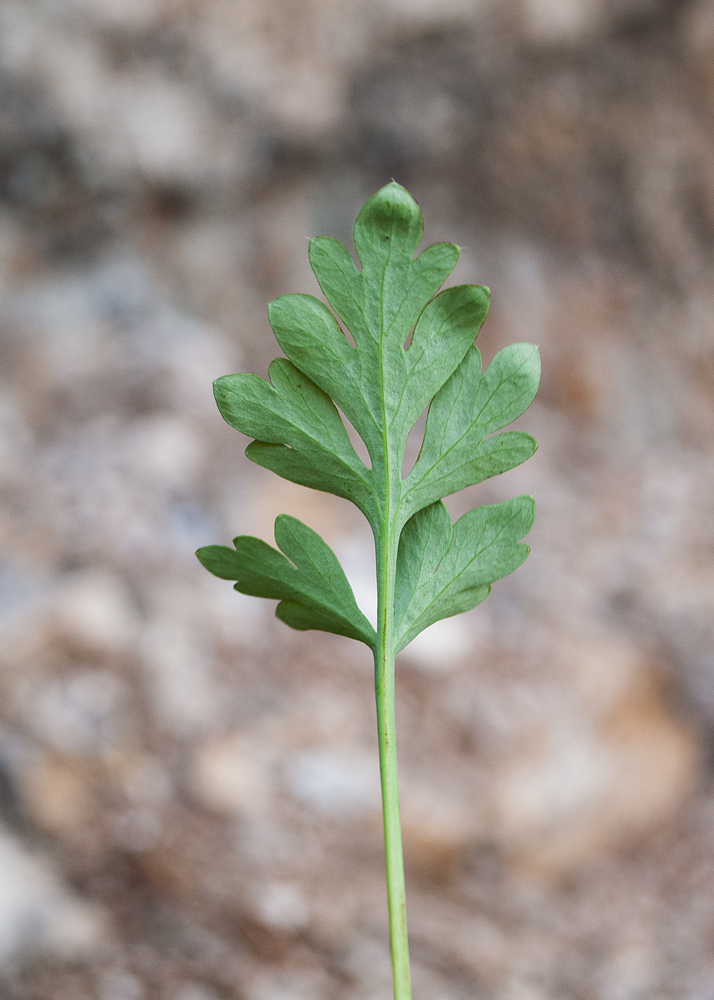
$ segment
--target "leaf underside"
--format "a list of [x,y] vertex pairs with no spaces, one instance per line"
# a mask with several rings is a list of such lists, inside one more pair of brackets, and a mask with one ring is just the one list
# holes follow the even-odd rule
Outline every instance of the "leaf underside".
[[531,528],[534,517],[534,502],[531,497],[521,496],[497,505],[483,505],[465,514],[453,525],[443,502],[438,501],[416,513],[405,526],[400,539],[395,615],[397,623],[397,651],[403,648],[421,631],[438,620],[472,609],[488,596],[493,582],[518,568],[528,555],[529,548],[519,541]]
[[[354,235],[360,270],[345,246],[331,238],[312,239],[309,253],[311,266],[330,307],[308,294],[283,295],[268,306],[271,327],[286,357],[271,363],[268,381],[251,374],[228,375],[214,382],[215,399],[226,422],[254,440],[245,451],[250,459],[291,481],[352,500],[370,521],[378,547],[386,525],[401,533],[396,572],[395,614],[399,649],[431,623],[475,606],[488,595],[492,583],[520,566],[529,551],[520,541],[532,525],[534,505],[529,496],[474,509],[453,525],[441,498],[519,465],[536,451],[535,439],[522,432],[497,433],[527,409],[537,390],[540,371],[537,347],[529,344],[513,344],[499,352],[484,373],[474,341],[488,312],[489,289],[471,284],[439,289],[458,261],[458,247],[447,243],[434,244],[415,257],[422,234],[422,212],[406,190],[393,181],[368,201],[358,215]],[[335,554],[317,534],[293,518],[281,516],[274,529],[280,551],[253,537],[237,537],[234,549],[211,545],[198,551],[199,558],[212,573],[234,581],[240,592],[279,599],[276,615],[297,629],[315,628],[350,636],[375,647],[375,631],[360,611]],[[427,407],[426,427],[419,458],[405,479],[401,477],[407,434]],[[351,442],[341,415],[348,419],[366,445],[372,467],[361,461]]]
[[374,630],[357,606],[350,586],[335,554],[319,535],[297,519],[282,514],[275,521],[275,536],[280,552],[260,539],[250,536],[240,536],[234,539],[234,548],[215,545],[199,549],[197,555],[204,566],[217,577],[235,581],[235,589],[247,595],[278,599],[277,616],[296,629],[316,629],[348,636],[372,646],[375,638]]

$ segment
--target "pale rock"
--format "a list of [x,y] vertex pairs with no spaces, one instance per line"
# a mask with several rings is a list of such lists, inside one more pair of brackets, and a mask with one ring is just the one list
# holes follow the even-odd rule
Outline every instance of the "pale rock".
[[125,454],[124,465],[131,476],[151,489],[166,491],[189,491],[201,467],[205,445],[200,435],[191,423],[177,414],[156,414],[136,421],[128,428],[124,442]]
[[376,629],[377,622],[377,594],[374,545],[371,533],[364,524],[359,531],[354,531],[334,539],[332,546],[344,570],[353,592],[358,606],[365,616]]
[[0,288],[7,288],[8,292],[15,287],[14,279],[21,274],[24,268],[31,259],[31,249],[22,228],[15,220],[10,212],[0,210]]
[[142,631],[140,650],[151,694],[152,705],[157,719],[178,735],[184,736],[203,731],[219,723],[222,716],[220,692],[214,684],[212,660],[201,645],[201,637],[180,614],[168,612],[158,615],[148,622]]
[[258,0],[250,0],[227,7],[219,0],[209,0],[202,9],[198,43],[212,65],[216,78],[227,92],[240,95],[265,113],[274,129],[290,137],[310,136],[313,141],[335,126],[343,112],[350,71],[362,59],[369,26],[360,5],[350,0],[342,0],[326,5],[320,0],[307,0],[299,5],[299,16],[290,16],[283,7],[267,7]]
[[[240,316],[241,327],[245,324],[246,316],[256,308],[255,294],[247,280],[247,273],[255,250],[252,233],[246,221],[235,217],[211,217],[207,219],[189,219],[182,225],[173,248],[173,260],[187,283],[186,287],[193,300],[203,307],[200,312],[215,315],[219,326],[229,331]],[[225,362],[221,362],[221,374],[237,371],[240,366],[237,362],[238,344],[232,343]],[[205,365],[193,375],[201,390],[205,389]],[[196,340],[196,347],[207,344],[208,336]],[[264,322],[263,302],[259,308],[260,321]],[[212,378],[218,377],[214,368]]]
[[[98,315],[91,285],[77,274],[70,273],[61,275],[49,275],[30,292],[26,288],[13,299],[10,312],[12,318],[28,339],[42,347],[34,352],[34,377],[53,386],[70,386],[78,380],[101,372],[111,359],[111,348],[106,325]],[[45,400],[38,400],[34,402],[44,404]]]
[[158,758],[147,754],[133,753],[123,753],[112,757],[107,762],[111,774],[129,800],[138,805],[165,806],[172,796],[172,784],[166,770]]
[[[5,597],[0,590],[0,635],[2,642],[0,649],[0,664],[3,668],[15,670],[38,660],[45,654],[47,647],[48,633],[46,616],[39,600],[33,608],[33,594],[13,594],[11,598],[1,600]],[[20,597],[16,604],[15,597]]]
[[286,762],[284,769],[285,779],[288,789],[295,799],[317,813],[338,821],[348,822],[353,819],[377,815],[380,805],[379,773],[376,755],[368,752],[359,747],[347,747],[305,751],[294,756]]
[[106,939],[109,928],[107,916],[99,906],[80,900],[61,885],[47,860],[40,856],[29,853],[17,840],[5,832],[0,831],[0,966],[14,957],[35,954],[52,955],[63,961],[91,958]]
[[548,1000],[548,996],[544,991],[530,983],[524,981],[513,977],[510,983],[507,984],[502,995],[504,1000]]
[[[211,634],[231,647],[254,651],[263,648],[269,640],[268,629],[274,625],[274,616],[268,602],[257,599],[249,595],[244,595],[228,585],[226,581],[205,572],[200,577],[200,596],[204,601],[207,615],[211,623]],[[203,539],[203,544],[212,543],[230,544],[230,532],[228,537],[224,539],[219,538]]]
[[449,965],[472,971],[485,986],[502,981],[504,974],[512,965],[509,936],[498,921],[464,907],[454,908],[446,902],[445,896],[437,897],[423,892],[411,891],[410,896],[410,927],[415,937],[422,940],[441,941],[443,958]]
[[173,3],[165,0],[67,0],[64,4],[65,10],[105,25],[138,31],[150,29],[163,14],[170,13]]
[[606,6],[602,0],[527,0],[521,0],[524,29],[529,38],[539,44],[579,43],[593,35],[604,21],[606,14]]
[[[714,106],[714,3],[710,0],[696,0],[683,10],[683,39],[692,63],[703,85],[710,107]],[[709,208],[711,213],[712,195],[710,181],[709,188]]]
[[467,654],[474,652],[476,645],[472,631],[469,627],[471,623],[461,616],[443,619],[430,626],[415,637],[403,653],[407,659],[425,673],[439,674],[454,669]]
[[[121,81],[114,94],[109,90],[117,115],[113,120],[124,134],[125,148],[131,158],[126,165],[151,177],[171,183],[195,183],[205,179],[205,171],[214,169],[228,156],[228,149],[224,146],[223,150],[216,146],[215,137],[211,135],[213,119],[209,109],[195,89],[146,73]],[[213,153],[213,165],[209,159],[209,151]],[[225,163],[224,169],[230,169],[229,163]]]
[[251,139],[238,120],[222,121],[200,88],[144,67],[131,74],[118,72],[105,62],[101,48],[67,25],[56,25],[53,36],[35,37],[32,54],[36,72],[42,79],[59,119],[79,137],[91,156],[94,171],[105,179],[117,180],[138,174],[160,183],[181,185],[220,184],[244,174],[250,160]]
[[192,984],[185,984],[178,989],[172,996],[172,1000],[220,1000],[219,995],[213,990],[205,986]]
[[115,817],[113,823],[114,841],[120,847],[128,851],[140,853],[154,849],[160,841],[162,830],[161,819],[157,810],[147,806],[142,806],[124,810]]
[[[140,347],[142,363],[153,366],[162,382],[162,394],[173,410],[187,420],[205,419],[209,417],[213,428],[216,410],[211,381],[221,376],[240,369],[240,347],[214,326],[179,309],[166,300],[161,291],[149,284],[148,292],[150,299],[146,305],[147,319]],[[122,291],[122,269],[117,269],[118,273],[110,276],[115,284],[113,291],[115,296],[120,296]]]
[[633,935],[625,933],[621,948],[605,966],[601,974],[605,995],[613,1000],[628,1000],[632,997],[652,995],[656,993],[657,985],[652,972],[656,966],[655,946],[653,942],[647,940],[648,935],[642,928],[634,940],[627,940]]
[[388,949],[383,942],[362,933],[352,937],[349,947],[341,963],[342,967],[368,990],[367,997],[383,996],[391,987],[392,981],[392,972]]
[[69,835],[91,821],[91,810],[94,787],[94,775],[91,769],[61,757],[43,757],[27,763],[23,770],[21,787],[23,806],[29,818],[43,830],[54,835]]
[[309,910],[307,901],[299,886],[295,883],[271,881],[260,886],[260,891],[256,898],[254,908],[256,914],[262,923],[279,931],[294,933],[305,929],[309,924]]
[[275,546],[274,524],[276,517],[287,511],[316,531],[331,545],[338,545],[345,537],[351,518],[358,516],[345,508],[345,501],[326,493],[309,491],[303,487],[272,475],[266,476],[263,484],[259,479],[257,486],[248,497],[243,497],[242,516],[233,514],[233,520],[227,523],[244,523],[246,530]]
[[36,57],[37,47],[43,32],[47,35],[47,25],[42,25],[42,19],[37,17],[37,12],[26,3],[9,0],[0,7],[0,51],[3,63],[9,73],[22,79],[27,79],[36,68]]
[[293,968],[289,971],[266,970],[258,974],[245,988],[246,1000],[315,1000],[315,998],[329,996],[329,991],[333,986],[333,982],[323,970],[301,969]]
[[[260,730],[260,736],[271,746],[284,748],[281,754],[286,750],[313,748],[317,746],[335,748],[341,753],[353,743],[357,744],[364,733],[364,721],[356,716],[352,699],[338,687],[325,683],[311,688],[295,701],[288,712],[281,716],[276,716],[266,719]],[[373,744],[370,738],[368,745],[371,752]],[[373,733],[370,725],[368,732],[372,738]]]
[[46,603],[51,584],[48,575],[28,559],[22,563],[18,557],[23,554],[22,548],[16,553],[10,544],[7,550],[8,555],[0,569],[0,610],[1,662],[7,666],[16,666],[42,654],[47,642],[47,626]]
[[116,675],[107,671],[89,670],[67,678],[57,677],[35,690],[25,693],[27,717],[38,737],[63,753],[80,757],[92,755],[113,745],[122,733],[122,724],[118,713],[124,694],[123,684]]
[[192,767],[192,790],[210,808],[235,816],[247,815],[260,817],[268,810],[272,788],[272,778],[269,761],[256,740],[240,734],[231,734],[209,741],[198,748]]
[[[512,750],[504,756],[493,786],[496,835],[522,872],[546,874],[570,870],[671,820],[694,790],[700,757],[699,742],[694,732],[671,714],[650,666],[625,646],[603,639],[598,650],[590,636],[581,651],[590,680],[582,680],[584,699],[570,686],[549,691],[533,701],[530,719],[523,718],[520,734],[511,739]],[[602,676],[602,689],[596,691],[598,674]]]
[[101,978],[99,1000],[144,1000],[146,993],[143,983],[132,973],[118,971],[110,971]]
[[477,798],[460,782],[454,782],[446,776],[440,784],[427,784],[403,770],[400,785],[400,807],[405,855],[409,863],[431,872],[447,871],[469,846],[477,841],[489,831],[481,797]]
[[385,14],[401,32],[417,29],[421,31],[435,28],[443,30],[444,26],[465,25],[480,21],[487,13],[492,6],[492,0],[446,0],[442,3],[436,4],[431,0],[384,0]]
[[551,637],[550,650],[554,660],[565,665],[569,689],[577,691],[581,696],[584,704],[594,716],[600,718],[615,710],[650,674],[651,665],[640,648],[624,636],[596,631],[583,625],[577,631],[564,629],[555,637]]
[[[271,295],[289,293],[298,288],[317,295],[321,295],[317,281],[310,267],[308,255],[304,252],[305,234],[313,228],[316,209],[310,190],[303,185],[289,185],[285,184],[273,191],[262,207],[260,214],[255,220],[255,243],[260,246],[262,266],[270,287]],[[277,342],[273,339],[269,324],[265,324],[264,343],[277,347]]]
[[117,574],[97,569],[71,573],[65,577],[49,608],[49,625],[55,639],[73,653],[90,657],[113,658],[126,653],[132,649],[137,636],[138,616],[125,582]]
[[[6,547],[11,537],[14,526],[8,513],[4,512],[0,512],[0,547]],[[5,463],[5,469],[0,469],[0,477],[4,477],[5,473],[10,463],[6,463],[7,453],[4,455],[0,454],[0,463]],[[1,446],[0,451],[2,451]]]
[[[5,488],[22,486],[26,483],[33,449],[33,434],[25,419],[20,401],[14,393],[5,391],[0,396],[0,482]],[[4,524],[5,518],[0,521],[0,543],[10,527]]]

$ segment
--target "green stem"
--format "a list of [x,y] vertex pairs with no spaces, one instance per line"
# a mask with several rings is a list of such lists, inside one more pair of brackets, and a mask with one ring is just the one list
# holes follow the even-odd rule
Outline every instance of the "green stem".
[[406,911],[404,868],[398,789],[395,702],[395,661],[393,629],[396,558],[396,541],[393,524],[387,525],[377,553],[378,575],[378,637],[375,652],[375,684],[383,813],[391,955],[394,986],[394,1000],[411,1000],[411,990]]

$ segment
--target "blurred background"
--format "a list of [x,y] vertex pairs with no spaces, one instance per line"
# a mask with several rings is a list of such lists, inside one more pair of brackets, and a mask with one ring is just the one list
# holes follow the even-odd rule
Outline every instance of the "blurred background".
[[540,343],[545,376],[537,401],[518,424],[537,436],[541,449],[527,465],[448,501],[453,513],[529,491],[539,504],[530,560],[474,612],[432,627],[402,656],[398,671],[400,759],[415,997],[424,1000],[713,1000],[714,977],[714,1],[693,0],[0,0],[0,998],[7,1000],[375,1000],[391,996],[371,664],[366,648],[331,635],[293,633],[273,617],[273,603],[240,596],[200,568],[193,549],[249,532],[271,540],[273,517],[287,511],[319,529],[342,558],[365,610],[373,600],[371,540],[350,504],[279,480],[242,457],[246,440],[223,424],[212,400],[211,379],[239,369],[265,374],[278,349],[266,320],[266,302],[287,291],[318,292],[307,262],[307,236],[326,234],[348,241],[361,202],[394,177],[423,205],[427,242],[450,239],[464,248],[453,280],[489,284],[494,307],[478,340],[486,359],[513,340]]

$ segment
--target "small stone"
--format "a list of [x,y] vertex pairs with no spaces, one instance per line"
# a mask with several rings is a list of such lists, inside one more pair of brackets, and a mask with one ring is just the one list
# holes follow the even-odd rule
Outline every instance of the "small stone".
[[26,768],[21,786],[23,805],[28,815],[42,830],[55,835],[68,834],[78,829],[89,820],[91,805],[92,776],[90,772],[76,763],[57,758],[43,758]]
[[60,751],[79,757],[90,754],[115,742],[121,733],[122,721],[117,712],[122,696],[122,684],[116,675],[108,671],[86,671],[69,678],[55,678],[37,690],[26,692],[26,714],[37,735]]
[[269,882],[261,887],[255,905],[255,912],[262,923],[276,930],[286,932],[293,932],[305,929],[309,923],[309,912],[307,902],[303,893],[296,884],[285,882]]
[[201,466],[204,446],[203,440],[189,422],[176,415],[162,414],[144,418],[131,425],[125,438],[126,464],[132,475],[145,483],[148,487],[165,491],[185,491],[190,489]]
[[15,839],[0,829],[0,872],[2,876],[2,890],[0,894],[0,966],[21,950],[23,954],[49,954],[66,961],[83,958],[91,958],[106,939],[108,921],[105,912],[98,906],[78,899],[60,884],[48,860],[38,855],[31,854]]
[[379,771],[376,756],[356,747],[352,748],[307,751],[293,757],[285,766],[286,783],[292,795],[300,802],[318,813],[337,820],[347,821],[377,813],[380,806]]
[[436,622],[421,633],[408,645],[405,655],[417,667],[427,673],[443,673],[455,668],[464,656],[473,650],[472,636],[469,627],[469,623],[460,618],[453,617]]
[[157,718],[172,731],[182,736],[209,729],[218,724],[222,716],[221,692],[214,683],[213,662],[201,644],[202,636],[178,613],[160,613],[144,626],[140,644],[142,661],[146,672],[152,705]]
[[186,984],[179,988],[173,996],[172,1000],[219,1000],[218,994],[213,990],[205,986],[192,984]]
[[162,828],[159,816],[156,810],[146,807],[126,810],[119,814],[114,821],[114,840],[117,845],[128,851],[140,853],[151,850],[156,847],[160,840]]
[[540,44],[552,44],[563,43],[578,44],[592,35],[600,25],[605,12],[602,0],[528,0],[524,0],[523,5],[524,29],[529,38]]
[[121,578],[107,571],[91,570],[70,574],[65,577],[50,609],[50,626],[57,642],[61,643],[71,652],[92,657],[114,657],[126,652],[132,645],[136,637],[137,615],[128,591]]
[[262,815],[267,809],[271,787],[271,776],[266,762],[253,742],[236,733],[221,738],[208,741],[198,751],[192,770],[192,786],[195,793],[210,808],[232,815]]
[[102,977],[99,1000],[144,1000],[146,993],[143,983],[135,976],[127,972],[111,972]]

